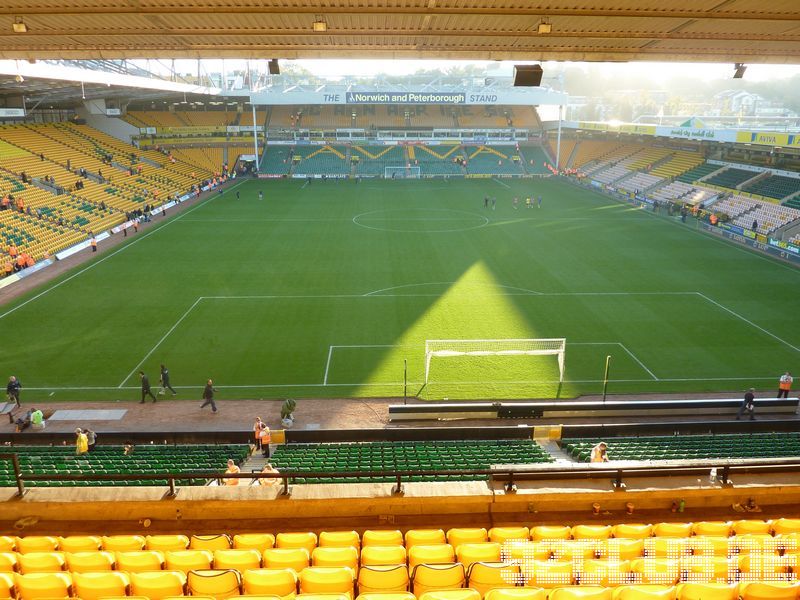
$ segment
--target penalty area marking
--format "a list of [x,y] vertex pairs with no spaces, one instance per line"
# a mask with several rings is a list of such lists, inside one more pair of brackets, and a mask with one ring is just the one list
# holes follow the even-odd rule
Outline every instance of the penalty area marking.
[[[323,381],[321,385],[328,386],[328,377],[332,358],[334,350],[338,348],[391,348],[404,347],[403,345],[395,344],[378,344],[376,345],[330,345],[329,348],[324,373]],[[391,383],[389,384],[375,384],[378,385],[398,385]],[[351,385],[349,384],[329,384],[332,385]]]
[[504,182],[496,178],[492,178],[492,180],[508,189],[511,189],[511,186]]

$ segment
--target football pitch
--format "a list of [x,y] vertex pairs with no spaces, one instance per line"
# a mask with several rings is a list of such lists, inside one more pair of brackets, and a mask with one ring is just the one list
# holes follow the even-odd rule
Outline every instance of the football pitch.
[[[212,377],[221,398],[402,397],[407,379],[407,394],[425,399],[566,398],[601,392],[606,356],[611,356],[609,393],[738,391],[751,386],[772,391],[784,370],[800,370],[800,271],[697,231],[694,223],[658,216],[556,180],[485,180],[242,181],[171,218],[155,217],[156,224],[65,275],[0,308],[0,373],[21,378],[25,403],[42,400],[138,400],[139,370],[145,370],[156,388],[160,362],[168,366],[179,398],[198,399],[205,380]],[[481,356],[432,358],[428,385],[423,385],[426,339],[566,338],[566,369],[562,384],[554,356]],[[525,208],[525,196],[543,196],[543,207]],[[496,197],[496,208],[484,207],[485,196]]]

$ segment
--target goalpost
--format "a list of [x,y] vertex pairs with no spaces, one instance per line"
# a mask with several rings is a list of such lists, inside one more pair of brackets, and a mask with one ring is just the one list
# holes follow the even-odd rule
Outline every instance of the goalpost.
[[424,383],[428,385],[431,359],[435,357],[440,357],[444,358],[469,356],[473,357],[488,356],[542,356],[553,355],[557,356],[559,371],[559,382],[563,384],[564,372],[566,338],[534,338],[532,339],[488,339],[466,340],[426,340],[425,347],[425,364]]
[[408,166],[404,167],[398,166],[385,166],[384,179],[421,179],[421,167],[417,166]]

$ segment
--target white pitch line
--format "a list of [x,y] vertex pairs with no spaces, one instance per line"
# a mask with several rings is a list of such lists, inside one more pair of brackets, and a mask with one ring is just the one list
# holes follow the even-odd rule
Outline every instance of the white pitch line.
[[800,348],[795,346],[755,323],[700,292],[696,292],[697,295],[702,298],[746,323],[790,348],[796,352],[800,352]]
[[622,343],[618,343],[623,350],[630,355],[632,359],[642,367],[654,380],[659,381],[659,379],[651,370]]
[[139,362],[125,378],[121,382],[118,387],[122,388],[127,381],[132,377],[141,366],[166,339],[178,326],[192,311],[200,302],[204,297],[198,297],[195,301],[172,326],[162,337]]
[[620,342],[568,342],[569,346],[584,345],[600,346],[607,345],[616,345],[620,347],[636,362],[646,371],[650,374],[653,379],[660,382],[662,380],[656,377],[652,371],[628,349],[625,345]]
[[[55,289],[113,257],[152,235],[161,230],[180,220],[187,215],[208,203],[218,196],[215,195],[205,200],[194,207],[185,211],[161,225],[124,245],[119,249],[93,262],[81,270],[58,282],[4,313],[0,314],[1,319],[43,296]],[[224,193],[232,190],[245,182],[237,183]]]
[[492,180],[508,189],[511,189],[511,186],[502,181],[501,181],[498,179],[493,177]]
[[330,345],[326,363],[325,372],[324,374],[323,385],[327,385],[329,370],[334,350],[338,348],[386,348],[403,347],[403,345],[397,344],[353,344],[349,345]]
[[324,374],[323,385],[327,385],[328,375],[334,346],[330,345],[329,348]]

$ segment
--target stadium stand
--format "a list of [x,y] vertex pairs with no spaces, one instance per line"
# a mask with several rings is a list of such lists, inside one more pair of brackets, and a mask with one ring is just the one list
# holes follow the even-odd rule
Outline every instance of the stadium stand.
[[768,175],[768,176],[758,180],[753,183],[742,188],[742,191],[779,200],[800,192],[800,178],[796,178],[776,175]]
[[[241,113],[238,124],[242,126],[253,126],[253,120],[252,111],[245,111]],[[268,111],[264,110],[256,110],[256,125],[261,126],[265,125],[266,121],[267,121]]]
[[203,148],[172,148],[170,151],[176,158],[187,164],[195,165],[207,171],[212,173],[221,171],[222,166],[224,162],[223,157],[223,148],[219,147],[207,147]]
[[738,169],[730,167],[704,180],[704,183],[731,189],[735,189],[744,182],[756,176],[753,171]]
[[452,145],[412,146],[408,146],[409,158],[413,164],[419,164],[423,173],[434,175],[455,175],[464,173],[463,168],[454,161],[456,157],[465,155],[461,145]]
[[522,174],[524,168],[520,163],[519,156],[513,146],[500,146],[482,145],[477,147],[471,146],[464,146],[464,150],[467,161],[467,172],[471,174]]
[[704,162],[676,177],[677,181],[688,183],[693,183],[721,169],[721,166]]
[[[567,167],[572,156],[573,152],[578,144],[578,140],[576,139],[562,137],[561,141],[560,152],[559,168],[563,169]],[[554,161],[557,154],[557,138],[548,138],[548,145],[550,153],[554,158]]]
[[[714,212],[727,214],[732,220],[756,208],[757,204],[751,200],[745,197],[737,195],[730,195],[714,203],[711,208]],[[752,218],[749,223],[752,224]]]
[[[290,469],[294,472],[375,472],[397,470],[457,470],[468,466],[473,469],[487,469],[494,464],[530,464],[551,462],[552,458],[537,444],[528,440],[497,440],[486,442],[471,441],[346,443],[338,444],[290,444],[279,446],[272,458],[272,464],[279,469]],[[411,477],[409,481],[475,480],[475,476],[445,476],[426,475]],[[343,483],[347,480],[334,478],[309,478],[299,477],[294,479],[299,483]],[[365,477],[364,481],[395,481],[392,477],[373,478]]]
[[707,202],[716,196],[716,192],[676,180],[649,192],[650,196],[659,200],[675,202],[677,201],[694,205]]
[[233,123],[237,113],[228,113],[224,111],[186,111],[179,114],[180,118],[185,121],[191,126],[196,127],[225,126]]
[[[761,234],[768,235],[777,229],[786,225],[800,218],[800,210],[788,207],[766,203],[758,203],[748,199],[751,209],[747,212],[738,216],[733,219],[733,223],[745,229],[751,229],[754,222],[757,224],[756,231]],[[740,199],[745,200],[741,196]]]
[[673,151],[669,159],[654,167],[650,172],[653,175],[664,178],[676,178],[704,163],[703,157],[699,153],[680,150],[678,151]]
[[575,168],[580,168],[587,166],[595,161],[605,160],[612,160],[616,157],[623,158],[631,153],[627,145],[614,141],[590,140],[580,140],[577,145],[572,162],[569,166]]
[[632,176],[625,179],[618,184],[618,188],[632,193],[643,192],[663,181],[664,180],[649,173],[637,173]]
[[552,162],[541,146],[525,144],[526,145],[520,145],[520,149],[519,153],[526,171],[531,174],[549,174],[549,170],[544,165]]
[[190,123],[179,115],[183,113],[165,111],[128,111],[124,118],[130,123],[138,127],[189,127]]
[[348,149],[343,146],[326,145],[321,147],[296,147],[293,159],[293,173],[305,175],[345,175],[350,173],[350,164],[347,157]]
[[385,167],[405,167],[407,162],[402,147],[398,146],[383,146],[353,145],[351,148],[351,160],[359,159],[355,164],[355,173],[361,175],[383,176],[385,172]]
[[262,154],[260,165],[260,172],[272,175],[285,175],[289,173],[292,167],[292,163],[291,158],[294,151],[294,146],[278,145],[267,145]]
[[[755,433],[753,434],[729,434],[682,436],[632,437],[611,438],[607,440],[609,460],[659,460],[721,458],[756,458],[797,456],[800,451],[800,433]],[[568,439],[563,441],[562,446],[574,459],[583,462],[589,462],[591,448],[601,440],[592,438],[590,439]]]
[[[17,454],[23,474],[53,475],[64,474],[138,474],[187,473],[199,471],[221,471],[229,458],[240,464],[250,452],[248,445],[186,445],[176,446],[154,445],[140,445],[129,455],[125,455],[121,446],[99,446],[90,453],[77,457],[74,448],[66,446],[24,446],[4,448],[3,452]],[[165,485],[167,480],[135,481],[133,477],[131,481],[30,481],[27,485],[43,487],[120,485]],[[13,486],[15,481],[10,461],[0,461],[0,486]],[[206,480],[192,481],[188,485],[206,485]]]

